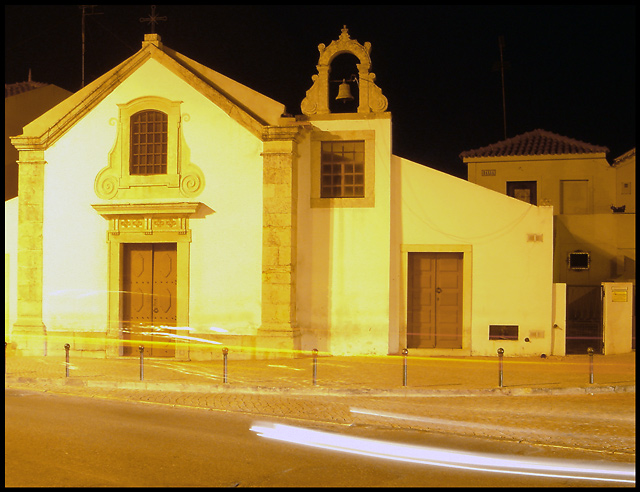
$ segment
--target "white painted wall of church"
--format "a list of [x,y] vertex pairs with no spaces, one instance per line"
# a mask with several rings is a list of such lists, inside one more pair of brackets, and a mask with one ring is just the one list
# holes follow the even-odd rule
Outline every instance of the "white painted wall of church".
[[[401,196],[401,242],[405,245],[424,245],[436,251],[444,245],[453,249],[471,246],[471,299],[466,299],[467,318],[463,330],[468,329],[471,354],[496,356],[497,347],[504,347],[506,355],[551,354],[552,301],[552,207],[536,207],[404,159],[399,159],[393,163],[399,175],[394,181],[400,186],[393,191]],[[491,325],[519,325],[519,341],[489,341],[488,331]],[[531,234],[542,235],[542,241],[529,241]]]
[[205,172],[206,185],[202,194],[191,201],[201,201],[214,211],[207,216],[191,219],[190,328],[206,333],[212,327],[243,333],[256,329],[260,322],[261,264],[262,176],[261,142],[185,82],[169,72],[154,60],[150,60],[123,83],[46,152],[44,250],[44,321],[48,330],[106,331],[108,259],[106,241],[107,221],[96,213],[91,204],[107,202],[97,198],[94,192],[94,181],[97,174],[107,163],[107,156],[116,138],[116,126],[109,123],[118,113],[117,105],[138,97],[152,95],[183,101],[181,108],[185,140],[191,151],[191,160]]
[[335,132],[359,130],[375,130],[375,208],[311,208],[310,203],[311,189],[309,139],[300,145],[298,220],[298,323],[302,332],[303,349],[317,348],[336,354],[387,354],[389,330],[389,226],[390,119],[325,120],[315,120],[311,122],[315,131]]

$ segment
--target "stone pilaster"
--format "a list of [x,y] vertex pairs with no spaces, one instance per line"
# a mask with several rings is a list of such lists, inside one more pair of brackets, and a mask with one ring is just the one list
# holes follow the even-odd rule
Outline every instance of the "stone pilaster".
[[297,182],[297,137],[300,131],[298,127],[268,127],[264,133],[263,158],[263,244],[262,267],[262,323],[258,333],[258,345],[268,352],[273,351],[274,356],[293,356],[298,344],[299,334],[296,319]]
[[17,350],[26,355],[46,355],[46,332],[42,314],[43,286],[43,224],[44,202],[44,150],[20,150],[19,165],[19,192],[18,237],[17,306],[17,320],[13,327],[11,340]]

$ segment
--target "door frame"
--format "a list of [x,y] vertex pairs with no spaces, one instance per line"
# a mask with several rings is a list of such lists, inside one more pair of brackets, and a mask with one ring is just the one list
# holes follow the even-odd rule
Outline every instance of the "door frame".
[[[135,243],[176,243],[177,269],[176,296],[177,301],[176,322],[176,334],[178,338],[188,336],[189,316],[189,264],[190,244],[183,235],[181,241],[177,241],[178,237],[158,237],[158,235],[151,235],[145,237],[126,233],[118,236],[109,242],[109,294],[108,339],[123,340],[123,298],[121,294],[124,282],[123,273],[124,244]],[[110,343],[107,349],[107,355],[115,357],[123,356],[123,343]],[[179,359],[187,359],[189,351],[185,344],[177,344],[175,353],[175,357]]]
[[[107,357],[122,357],[122,345],[121,341],[123,332],[122,319],[122,264],[124,243],[176,243],[177,255],[177,297],[176,336],[187,340],[189,333],[190,245],[193,233],[189,227],[189,218],[194,216],[202,206],[201,202],[183,202],[170,203],[98,204],[91,205],[98,214],[108,221],[107,239],[108,249],[107,273],[108,277]],[[176,359],[189,359],[188,344],[177,344],[175,355]]]
[[471,305],[472,287],[471,283],[472,277],[472,245],[433,245],[407,244],[401,246],[402,263],[401,282],[400,315],[399,325],[400,329],[399,338],[401,349],[407,347],[407,324],[408,292],[407,287],[409,268],[408,261],[409,253],[462,253],[462,278],[463,283],[462,290],[462,348],[456,349],[430,348],[411,349],[411,353],[415,355],[471,355]]

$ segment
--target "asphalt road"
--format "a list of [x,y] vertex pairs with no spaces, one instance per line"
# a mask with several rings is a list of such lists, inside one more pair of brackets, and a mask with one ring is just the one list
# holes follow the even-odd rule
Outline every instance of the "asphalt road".
[[[5,486],[87,487],[92,486],[201,486],[215,487],[258,486],[430,486],[607,486],[634,485],[635,475],[608,474],[611,467],[627,470],[634,468],[634,464],[592,460],[585,463],[576,461],[580,453],[485,439],[363,425],[357,426],[304,422],[294,419],[262,418],[240,413],[174,407],[167,405],[94,399],[21,390],[5,390]],[[603,481],[604,478],[631,482]]]

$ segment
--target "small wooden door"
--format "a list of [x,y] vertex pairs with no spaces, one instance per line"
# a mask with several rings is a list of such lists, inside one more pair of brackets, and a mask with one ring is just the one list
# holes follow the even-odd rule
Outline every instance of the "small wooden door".
[[145,243],[141,244],[125,244],[123,254],[123,326],[125,339],[135,340],[134,344],[124,344],[124,355],[139,355],[138,345],[143,345],[145,355],[159,357],[171,357],[175,355],[175,339],[170,335],[176,332],[169,327],[176,327],[176,297],[177,275],[176,264],[177,254],[176,243]]
[[463,295],[462,282],[462,273],[463,257],[462,253],[409,253],[408,270],[407,333],[407,348],[462,348],[462,299]]

